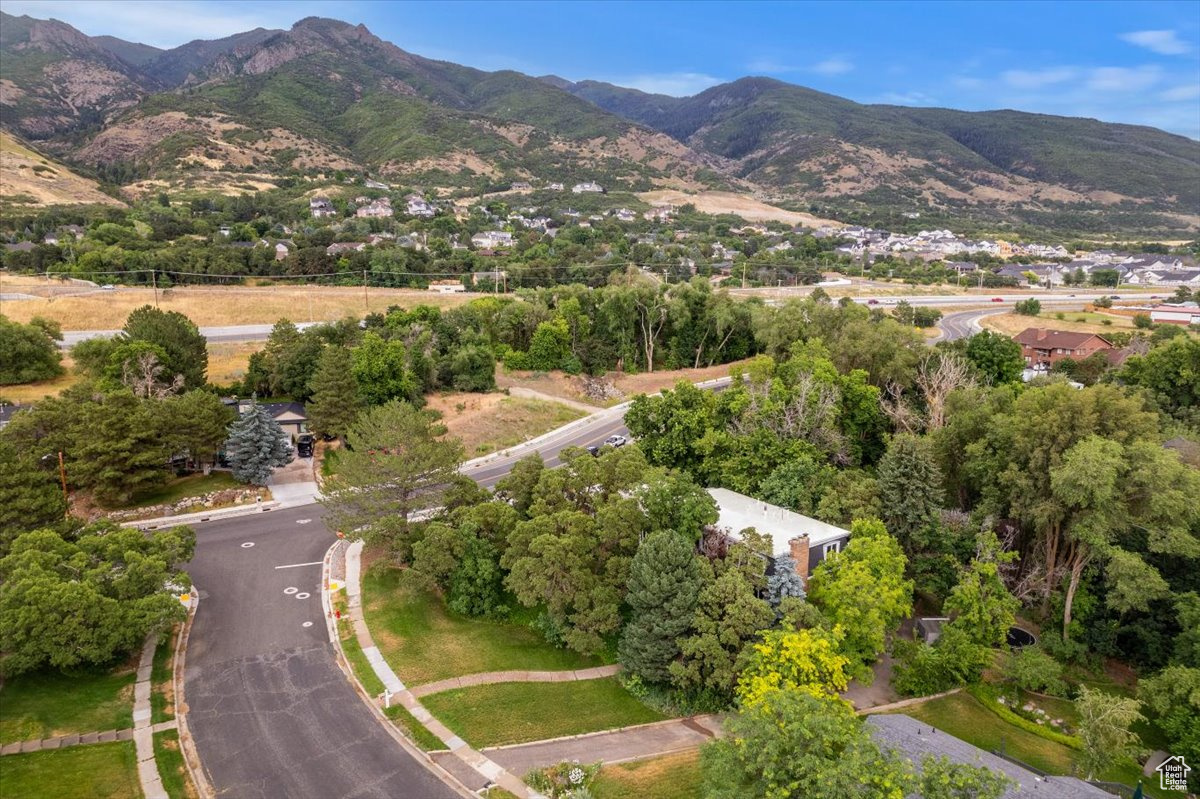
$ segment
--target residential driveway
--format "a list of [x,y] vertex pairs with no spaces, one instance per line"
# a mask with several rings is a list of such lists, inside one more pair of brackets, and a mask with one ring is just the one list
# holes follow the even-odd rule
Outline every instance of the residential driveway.
[[268,482],[274,499],[281,503],[281,507],[291,507],[313,503],[319,497],[319,488],[314,478],[313,467],[313,458],[296,458],[285,466],[275,470]]
[[188,567],[201,598],[185,659],[185,696],[188,723],[204,770],[219,797],[246,799],[390,799],[401,797],[444,799],[460,796],[396,741],[361,700],[337,665],[320,604],[320,562],[333,537],[320,520],[321,506],[313,505],[196,525],[196,555]]

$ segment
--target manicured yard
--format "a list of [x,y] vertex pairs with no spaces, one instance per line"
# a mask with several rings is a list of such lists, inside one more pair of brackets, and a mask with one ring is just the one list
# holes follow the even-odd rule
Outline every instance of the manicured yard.
[[585,657],[569,650],[552,647],[541,635],[524,624],[463,617],[451,614],[439,597],[401,578],[402,570],[374,567],[363,578],[364,613],[374,641],[397,674],[407,685],[414,686],[451,677],[480,672],[507,670],[568,670],[600,665],[605,661],[596,657]]
[[174,719],[174,690],[172,664],[177,628],[173,628],[161,638],[155,652],[151,677],[152,685],[151,700],[152,724]]
[[695,799],[700,796],[701,782],[698,749],[637,762],[605,765],[591,786],[595,799]]
[[385,715],[394,722],[408,731],[409,736],[420,749],[427,751],[447,750],[447,745],[426,728],[401,705],[395,704],[384,710]]
[[215,471],[208,475],[194,474],[174,479],[160,490],[140,498],[128,507],[135,508],[161,504],[174,503],[189,497],[197,497],[220,490],[246,487],[234,479],[230,473]]
[[[897,711],[918,719],[987,751],[1002,750],[1010,756],[1051,774],[1074,775],[1075,752],[1066,746],[1046,739],[1009,724],[986,708],[979,700],[964,691]],[[1140,776],[1140,770],[1134,762],[1115,765],[1102,774],[1098,775],[1100,779],[1123,783],[1132,787]],[[1150,779],[1144,786],[1145,795],[1150,797],[1168,796],[1154,788]],[[1064,705],[1052,700],[1041,704],[1049,712],[1053,706],[1063,711],[1062,718],[1069,718]],[[1069,720],[1076,718],[1072,712]]]
[[133,686],[136,676],[135,670],[127,664],[112,672],[79,671],[66,674],[57,672],[25,675],[7,680],[0,692],[0,743],[48,738],[66,734],[119,729],[132,727]]
[[341,646],[345,657],[355,675],[370,696],[379,696],[385,691],[385,687],[370,665],[354,632],[353,625],[347,614],[347,605],[343,594],[339,594],[334,601],[334,607],[342,613],[337,623]]
[[0,795],[17,799],[136,799],[142,796],[137,774],[134,742],[114,742],[32,753],[5,756],[0,764]]
[[595,680],[555,683],[505,683],[448,691],[426,697],[421,701],[431,713],[474,747],[497,746],[598,731],[662,720],[663,716],[640,702],[626,691],[614,677]]
[[172,799],[194,799],[197,795],[189,778],[176,731],[171,730],[154,735],[153,742],[157,767],[164,789]]

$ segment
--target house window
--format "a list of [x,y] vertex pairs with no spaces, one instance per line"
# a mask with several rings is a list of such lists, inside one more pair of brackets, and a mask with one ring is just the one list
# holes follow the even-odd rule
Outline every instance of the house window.
[[841,548],[841,541],[835,541],[825,544],[823,547],[823,557],[826,557],[834,552],[839,552]]

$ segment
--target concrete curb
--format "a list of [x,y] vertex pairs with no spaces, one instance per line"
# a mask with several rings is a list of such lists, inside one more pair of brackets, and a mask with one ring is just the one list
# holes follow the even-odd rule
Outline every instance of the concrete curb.
[[[322,607],[325,615],[327,631],[334,649],[336,662],[360,698],[371,710],[376,719],[402,747],[451,789],[466,799],[476,799],[477,795],[471,791],[431,757],[429,753],[419,748],[384,715],[376,699],[370,696],[350,666],[341,645],[339,630],[332,606],[331,575],[331,564],[336,549],[347,546],[344,541],[338,540],[324,554],[322,568]],[[356,598],[360,579],[357,564],[352,575],[347,561],[345,588],[349,599],[351,584],[355,587]]]
[[221,519],[230,518],[272,511],[280,507],[280,502],[272,500],[268,502],[258,503],[251,505],[242,505],[194,513],[125,522],[121,523],[121,527],[149,530],[211,521]]
[[179,633],[174,656],[172,669],[174,689],[175,710],[180,748],[188,773],[200,799],[211,799],[216,796],[215,791],[204,772],[200,758],[187,725],[187,706],[185,698],[185,667],[186,651],[191,629],[199,605],[199,589],[193,584],[191,594],[188,617]]
[[[528,786],[524,781],[470,746],[461,738],[439,721],[408,691],[374,644],[362,616],[360,576],[360,557],[363,545],[360,540],[348,546],[346,554],[346,587],[350,616],[364,653],[377,676],[395,699],[430,732],[445,743],[453,755],[483,777],[490,784],[495,784],[523,799],[548,799]],[[366,694],[356,680],[361,695],[366,701]],[[421,752],[428,760],[433,761],[426,753]],[[340,639],[335,644],[340,652]],[[394,737],[400,734],[393,730]]]

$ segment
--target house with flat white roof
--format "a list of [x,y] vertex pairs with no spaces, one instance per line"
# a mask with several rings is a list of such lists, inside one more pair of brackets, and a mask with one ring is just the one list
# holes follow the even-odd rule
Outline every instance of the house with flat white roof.
[[729,529],[734,536],[749,527],[768,536],[772,543],[771,558],[789,554],[795,559],[797,572],[806,580],[811,571],[831,553],[841,551],[849,540],[850,531],[724,488],[708,488],[708,492],[717,503],[719,514],[717,525]]

